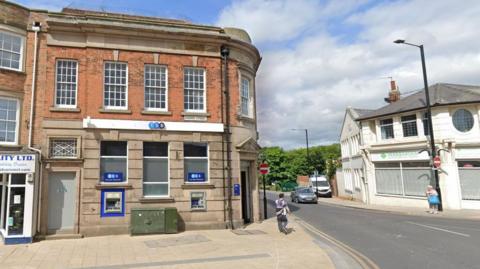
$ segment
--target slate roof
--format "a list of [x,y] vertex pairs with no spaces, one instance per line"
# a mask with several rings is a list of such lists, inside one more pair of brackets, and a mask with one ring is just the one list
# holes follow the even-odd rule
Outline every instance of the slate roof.
[[[456,84],[438,83],[429,87],[429,94],[431,107],[451,104],[472,103],[480,102],[480,86],[464,85]],[[425,95],[424,90],[419,90],[419,91],[401,99],[400,100],[380,108],[359,116],[356,120],[363,120],[400,113],[410,111],[421,109],[426,107]]]

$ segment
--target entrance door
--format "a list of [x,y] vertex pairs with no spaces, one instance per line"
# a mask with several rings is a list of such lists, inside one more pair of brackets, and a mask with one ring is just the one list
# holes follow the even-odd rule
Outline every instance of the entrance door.
[[250,199],[250,187],[248,174],[248,170],[242,170],[241,173],[241,191],[242,211],[242,217],[244,221],[244,223],[250,223],[251,221],[251,211],[250,204],[251,206]]
[[75,178],[76,174],[73,172],[56,172],[50,174],[48,188],[48,229],[49,233],[66,232],[73,232],[74,224],[75,202],[76,201],[75,196]]

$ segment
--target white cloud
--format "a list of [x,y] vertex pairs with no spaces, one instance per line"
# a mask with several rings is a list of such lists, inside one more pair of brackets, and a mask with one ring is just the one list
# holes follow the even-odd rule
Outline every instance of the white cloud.
[[[263,60],[257,76],[258,110],[260,141],[263,146],[278,145],[288,148],[305,145],[302,133],[288,131],[292,128],[309,128],[311,144],[321,144],[337,141],[346,107],[375,108],[385,105],[382,99],[388,95],[389,80],[381,77],[393,76],[402,91],[407,92],[422,88],[423,84],[419,51],[413,47],[393,44],[393,40],[402,38],[425,45],[428,75],[430,84],[441,82],[480,84],[480,39],[476,36],[480,25],[480,4],[476,1],[403,1],[387,2],[331,1],[324,3],[308,1],[261,1],[248,0],[241,2],[237,1],[223,11],[218,22],[220,26],[234,26],[246,29],[252,36],[255,43],[260,48]],[[351,39],[343,40],[344,35]]]

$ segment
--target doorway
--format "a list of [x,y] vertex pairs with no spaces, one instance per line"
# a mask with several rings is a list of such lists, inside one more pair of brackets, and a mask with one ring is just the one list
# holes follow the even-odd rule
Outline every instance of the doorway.
[[242,213],[242,217],[244,221],[244,225],[252,222],[252,216],[251,199],[250,182],[249,171],[249,167],[241,169],[241,191]]
[[55,172],[50,174],[48,185],[48,234],[61,233],[73,233],[74,229],[75,209],[75,192],[76,186],[75,182],[76,172]]

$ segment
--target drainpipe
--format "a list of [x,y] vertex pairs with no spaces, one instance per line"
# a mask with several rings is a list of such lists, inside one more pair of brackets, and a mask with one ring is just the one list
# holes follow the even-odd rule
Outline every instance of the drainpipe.
[[30,112],[29,121],[28,146],[28,149],[37,152],[39,156],[39,168],[38,187],[38,191],[37,198],[38,196],[37,205],[37,232],[41,231],[40,230],[40,223],[41,213],[40,215],[41,208],[40,204],[41,198],[41,180],[43,175],[42,162],[41,163],[42,154],[41,150],[33,147],[32,144],[33,119],[34,113],[35,91],[36,87],[36,71],[37,59],[38,37],[38,33],[41,29],[41,25],[40,22],[34,22],[32,26],[32,30],[34,31],[34,41],[33,62],[32,71],[31,94]]
[[233,222],[232,196],[232,183],[231,150],[231,143],[230,120],[230,100],[229,89],[228,70],[228,66],[229,48],[225,46],[221,46],[221,55],[223,59],[224,63],[224,83],[225,105],[225,113],[226,111],[225,120],[226,120],[225,125],[224,134],[226,139],[227,149],[226,153],[227,153],[227,192],[228,202],[227,200],[228,208],[228,217],[230,229],[234,229]]
[[[226,188],[225,190],[226,184],[226,174],[225,153],[225,134],[226,133],[222,134],[222,169],[223,181],[222,185],[223,191],[223,207],[224,223],[226,224],[226,228],[228,228],[227,219],[227,201]],[[223,94],[220,95],[221,99],[221,122],[224,123],[224,112],[225,114],[224,107],[224,98]],[[220,71],[220,75],[221,87],[222,91],[224,91],[224,78],[223,73],[224,72]],[[222,66],[223,62],[223,56],[220,61],[220,66]]]

